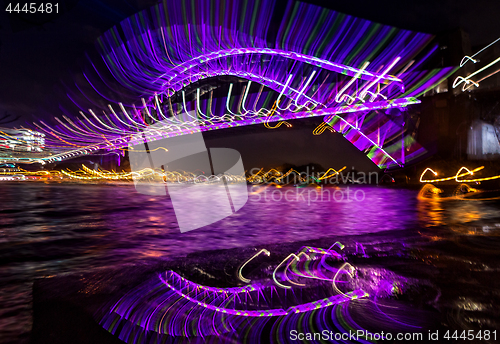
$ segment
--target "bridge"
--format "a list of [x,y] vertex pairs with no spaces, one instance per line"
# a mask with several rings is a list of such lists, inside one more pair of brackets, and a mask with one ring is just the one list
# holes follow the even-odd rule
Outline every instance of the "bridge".
[[433,35],[399,29],[357,18],[313,5],[290,1],[284,9],[271,0],[233,1],[230,9],[206,0],[184,2],[166,0],[125,20],[100,37],[97,44],[101,60],[89,62],[90,68],[84,72],[86,87],[78,87],[78,92],[67,94],[81,110],[79,114],[56,116],[50,124],[43,120],[34,123],[36,130],[44,133],[49,154],[37,159],[45,164],[86,155],[114,152],[123,153],[127,146],[140,142],[140,134],[145,133],[149,140],[191,134],[194,122],[200,131],[219,130],[238,126],[263,125],[270,130],[285,130],[291,120],[320,116],[324,120],[310,135],[320,135],[326,131],[340,133],[381,168],[400,167],[424,154],[425,150],[414,138],[417,124],[405,117],[404,109],[420,102],[418,98],[452,74],[457,68],[433,68],[432,59],[438,48],[432,41]]

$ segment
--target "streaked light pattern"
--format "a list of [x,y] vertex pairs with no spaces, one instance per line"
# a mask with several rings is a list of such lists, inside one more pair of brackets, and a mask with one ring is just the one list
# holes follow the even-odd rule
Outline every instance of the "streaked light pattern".
[[[157,139],[191,133],[183,129],[183,123],[199,121],[201,132],[248,125],[263,124],[268,128],[283,130],[290,125],[290,120],[324,115],[326,122],[314,131],[315,136],[327,130],[339,132],[380,167],[395,167],[422,156],[426,151],[406,132],[408,128],[377,110],[406,107],[419,102],[417,98],[453,73],[454,68],[426,69],[425,63],[438,46],[427,47],[433,37],[427,34],[393,28],[300,2],[288,2],[283,15],[272,17],[277,4],[272,0],[233,1],[229,12],[225,7],[200,0],[178,2],[164,1],[125,20],[99,38],[98,43],[104,69],[90,61],[91,68],[84,73],[86,86],[78,87],[78,92],[68,92],[68,96],[81,111],[77,118],[73,113],[55,118],[55,125],[41,121],[34,125],[47,134],[47,145],[58,152],[43,159],[50,162],[123,149],[138,132],[157,122],[180,115],[184,120],[157,131]],[[96,96],[109,102],[107,107],[92,101]],[[221,78],[230,78],[223,87],[220,83]],[[271,19],[278,29],[270,31]]]
[[[357,325],[349,315],[348,307],[352,301],[374,312],[389,325],[399,329],[419,327],[412,323],[403,322],[383,312],[377,304],[377,299],[391,294],[404,292],[404,279],[392,274],[388,275],[379,271],[369,272],[364,268],[363,273],[370,282],[362,282],[357,274],[357,269],[343,260],[343,256],[331,249],[335,246],[344,246],[337,242],[328,249],[308,246],[289,256],[276,266],[273,278],[263,279],[248,285],[224,288],[202,285],[189,280],[173,270],[160,273],[150,280],[129,291],[118,300],[110,304],[103,316],[99,316],[99,322],[107,330],[127,343],[147,343],[153,338],[159,343],[169,338],[179,340],[185,339],[195,343],[225,341],[231,339],[240,342],[272,342],[289,343],[290,339],[285,334],[292,328],[298,328],[298,321],[305,333],[325,330],[343,333],[359,330],[370,332]],[[277,277],[293,283],[287,288],[280,288],[276,281]],[[360,288],[350,289],[359,284],[373,290],[373,296]],[[282,270],[284,262],[288,262],[287,268],[277,276],[276,270]],[[286,278],[287,271],[294,276]],[[256,254],[267,253],[263,249]]]

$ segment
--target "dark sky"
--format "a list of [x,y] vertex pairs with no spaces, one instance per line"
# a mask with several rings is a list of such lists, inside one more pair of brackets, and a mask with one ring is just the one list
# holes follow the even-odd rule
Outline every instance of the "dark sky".
[[[34,119],[62,115],[58,108],[60,102],[65,102],[65,85],[71,85],[81,70],[86,51],[92,50],[96,39],[107,30],[129,16],[154,4],[157,1],[139,0],[112,0],[108,1],[88,0],[64,0],[59,2],[61,14],[56,16],[7,13],[3,10],[10,1],[3,1],[0,13],[0,117],[7,113],[20,118],[7,126],[22,125]],[[500,36],[500,21],[498,17],[500,10],[500,0],[478,0],[474,1],[456,0],[422,0],[388,0],[370,1],[362,0],[322,1],[310,0],[309,2],[363,18],[402,28],[437,34],[436,33],[461,27],[469,33],[472,45],[485,45]]]
[[472,1],[462,0],[386,0],[370,1],[360,0],[340,1],[334,0],[330,1],[312,0],[306,2],[321,5],[348,14],[404,29],[436,34],[445,31],[460,28],[469,33],[472,45],[485,45],[500,37],[500,22],[497,18],[500,11],[500,0],[476,0]]
[[[61,12],[59,16],[7,13],[3,2],[0,14],[0,116],[7,112],[25,119],[58,115],[58,104],[65,101],[65,85],[71,85],[84,62],[85,52],[94,49],[94,43],[99,36],[125,18],[155,3],[154,1],[114,0],[110,1],[80,0],[59,1]],[[18,120],[15,124],[24,123]]]
[[337,169],[345,166],[350,170],[354,169],[358,171],[375,171],[379,169],[363,153],[356,148],[340,134],[327,131],[317,137],[312,134],[313,129],[322,122],[322,117],[290,121],[292,128],[287,128],[267,129],[260,125],[206,132],[204,136],[207,147],[218,147],[233,148],[240,152],[244,166],[246,170],[263,167],[268,168],[280,166],[286,163],[290,163],[298,166],[316,163],[322,165],[325,170],[331,167]]

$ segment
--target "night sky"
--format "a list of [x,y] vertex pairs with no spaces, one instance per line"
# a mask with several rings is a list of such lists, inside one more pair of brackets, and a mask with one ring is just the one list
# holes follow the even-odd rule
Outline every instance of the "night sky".
[[[3,1],[0,21],[0,118],[7,113],[17,120],[2,126],[19,126],[40,118],[63,115],[58,106],[67,101],[65,93],[79,75],[85,62],[85,53],[94,51],[94,41],[107,30],[129,16],[156,3],[156,1],[140,0],[83,1],[67,0],[59,1],[60,15],[56,16],[7,13],[5,9],[9,1]],[[308,1],[309,2],[362,18],[402,28],[435,34],[460,27],[469,33],[472,46],[484,46],[500,36],[500,22],[497,17],[500,12],[500,0],[467,1],[463,0],[436,0],[412,1],[404,0],[369,1],[361,0],[339,1]],[[224,145],[243,150],[252,145],[260,150],[259,154],[241,153],[254,164],[267,165],[275,160],[277,164],[287,162],[299,164],[314,162],[322,164],[326,167],[342,165],[356,165],[356,169],[363,170],[377,168],[372,163],[339,135],[326,133],[318,137],[312,136],[310,127],[272,133],[249,131],[241,135],[229,135],[226,141],[220,136],[209,142],[210,147]],[[265,147],[279,146],[279,154],[274,150],[262,151]]]

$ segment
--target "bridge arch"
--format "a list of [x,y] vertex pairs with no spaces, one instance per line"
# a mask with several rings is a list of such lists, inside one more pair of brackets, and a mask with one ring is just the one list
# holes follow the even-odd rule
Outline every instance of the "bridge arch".
[[[99,38],[97,45],[105,71],[100,70],[96,63],[92,63],[93,72],[85,75],[91,91],[83,96],[87,100],[95,98],[95,93],[112,100],[106,108],[97,103],[90,109],[73,118],[56,119],[56,124],[36,123],[38,127],[50,136],[53,144],[64,151],[47,158],[53,161],[104,150],[122,149],[139,130],[147,130],[151,125],[173,117],[184,109],[186,121],[200,121],[200,130],[216,130],[234,126],[279,122],[303,117],[322,116],[325,122],[313,133],[320,134],[326,129],[338,131],[380,167],[400,166],[425,152],[407,129],[392,119],[383,109],[402,108],[419,102],[417,98],[451,74],[454,68],[428,68],[426,61],[437,50],[429,34],[397,29],[308,4],[290,1],[280,18],[276,19],[276,3],[272,0],[232,1],[229,9],[207,0],[181,1],[166,0],[125,20]],[[232,76],[247,87],[239,94],[234,93],[235,83],[227,82],[228,94],[215,100],[227,106],[215,114],[212,101],[204,92],[207,82]],[[186,134],[180,122],[163,128],[159,137]],[[264,94],[269,99],[265,107],[254,99]],[[187,88],[196,90],[191,102],[185,100]],[[136,96],[121,99],[122,94],[132,94]],[[75,98],[74,102],[82,109],[81,101]],[[189,110],[197,114],[191,117]]]

